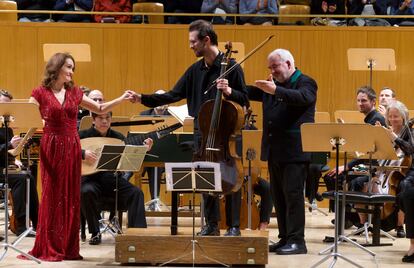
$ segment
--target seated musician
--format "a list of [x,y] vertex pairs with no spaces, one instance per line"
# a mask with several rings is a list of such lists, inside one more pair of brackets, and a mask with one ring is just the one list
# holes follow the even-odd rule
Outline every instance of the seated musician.
[[[385,126],[385,118],[375,109],[376,97],[376,93],[371,87],[367,86],[363,86],[357,90],[357,94],[356,98],[357,104],[359,111],[365,115],[364,122],[368,124],[374,125],[379,121],[381,125]],[[368,176],[349,176],[350,181],[350,190],[355,191],[362,191],[362,185],[368,181]],[[334,168],[328,172],[324,177],[324,180],[328,191],[335,189],[335,183],[336,169]],[[351,215],[347,213],[346,218],[346,227],[350,227],[354,224],[359,226],[358,215]],[[347,170],[352,170],[352,168],[357,166],[360,164],[369,164],[369,161],[358,159],[354,159],[348,163]],[[344,177],[343,170],[344,172],[344,166],[340,166],[338,169],[339,178],[338,181],[338,186],[342,186],[342,181]],[[333,210],[332,206],[334,202],[330,202],[330,208]]]
[[[402,102],[398,101],[394,101],[389,103],[386,109],[386,121],[390,138],[393,142],[397,151],[397,154],[401,160],[406,156],[414,156],[414,143],[411,128],[408,124],[408,110]],[[390,176],[390,172],[386,170],[384,171],[378,171],[373,179],[373,183],[372,192],[376,192],[386,194],[392,194],[394,193],[391,187],[398,183],[396,190],[397,197],[407,189],[414,181],[414,166],[411,161],[411,166],[405,178],[402,174],[398,179],[403,179],[400,181],[392,182]],[[399,212],[396,220],[395,218],[397,237],[401,238],[405,237],[404,226],[404,213],[399,207],[397,201],[395,209]],[[395,166],[401,164],[400,161],[392,161],[386,160],[385,165]],[[359,215],[362,224],[366,221],[366,215],[361,213]],[[367,191],[367,185],[365,185],[363,191]],[[378,122],[377,125],[381,125]]]
[[[10,228],[18,236],[26,230],[26,184],[27,174],[14,174],[10,173],[8,177],[8,182],[11,189],[13,200],[13,212],[16,222],[16,228]],[[7,147],[5,140],[5,128],[1,127],[0,130],[0,170],[3,170],[5,162],[4,155],[5,157],[5,151],[17,147],[20,142],[21,142],[22,138],[17,136],[13,136],[13,131],[9,128]],[[36,186],[36,181],[34,177],[30,176],[30,210],[29,215],[34,230],[36,229],[38,220],[38,196]],[[0,103],[10,102],[13,98],[11,94],[4,90],[0,90]],[[17,165],[21,166],[21,162],[16,162],[15,158],[9,154],[8,159],[10,165]],[[0,181],[4,182],[4,176],[2,173]]]
[[[87,221],[89,231],[91,234],[90,245],[97,245],[101,243],[101,238],[99,226],[100,215],[99,202],[108,197],[115,197],[115,176],[114,172],[105,171],[82,177],[81,190],[81,210]],[[145,215],[144,200],[144,196],[142,190],[121,177],[118,181],[118,201],[121,207],[128,207],[128,227],[146,228],[147,226]],[[92,113],[94,126],[88,129],[79,132],[80,139],[92,137],[108,137],[122,140],[126,139],[122,134],[110,128],[112,113],[99,115]],[[92,150],[82,150],[82,155],[84,160],[93,163],[98,160],[98,156]],[[153,143],[152,139],[146,139],[144,142],[150,149]]]

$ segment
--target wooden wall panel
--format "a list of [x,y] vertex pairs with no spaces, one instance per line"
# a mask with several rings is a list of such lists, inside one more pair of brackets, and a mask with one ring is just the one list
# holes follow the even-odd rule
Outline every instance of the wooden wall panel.
[[[189,47],[187,25],[117,25],[113,24],[7,23],[0,23],[0,87],[8,89],[18,98],[28,98],[31,89],[40,84],[45,63],[42,54],[42,44],[47,43],[87,43],[91,45],[92,63],[77,63],[75,77],[76,84],[101,89],[108,99],[119,96],[126,88],[149,94],[160,88],[169,90],[191,64],[197,60]],[[216,26],[220,41],[236,41],[245,43],[246,54],[272,33],[276,36],[272,40],[246,62],[244,67],[246,82],[251,85],[255,80],[266,78],[269,73],[267,66],[267,55],[275,48],[282,47],[290,50],[294,55],[297,67],[314,78],[319,84],[317,110],[331,112],[341,109],[355,109],[355,89],[369,82],[369,71],[348,71],[347,49],[368,47],[381,48],[392,48],[396,50],[397,72],[375,72],[373,86],[378,92],[381,87],[388,86],[395,88],[399,97],[409,108],[414,109],[414,92],[411,88],[414,83],[414,77],[411,70],[414,65],[414,52],[410,46],[414,41],[414,28],[350,27],[314,27],[308,26],[276,27],[230,26]],[[118,115],[133,115],[145,109],[142,105],[128,104],[116,108],[114,112]],[[254,103],[255,113],[261,115],[260,104]]]

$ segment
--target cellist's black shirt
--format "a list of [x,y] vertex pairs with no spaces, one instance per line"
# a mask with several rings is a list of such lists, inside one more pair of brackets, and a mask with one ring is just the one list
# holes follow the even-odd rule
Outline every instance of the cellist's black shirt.
[[[205,101],[215,98],[217,89],[214,85],[205,95],[204,93],[214,80],[217,79],[220,74],[221,66],[221,61],[223,57],[224,53],[219,53],[212,65],[208,68],[205,63],[204,58],[191,65],[170,91],[164,94],[152,94],[150,95],[142,94],[142,104],[149,107],[155,107],[179,101],[183,99],[187,99],[187,104],[190,116],[194,117],[197,119],[200,108]],[[240,66],[237,66],[227,77],[229,85],[232,89],[232,93],[225,98],[228,100],[234,101],[241,105],[247,105],[247,94],[243,72]],[[228,67],[229,68],[236,63],[231,61]]]

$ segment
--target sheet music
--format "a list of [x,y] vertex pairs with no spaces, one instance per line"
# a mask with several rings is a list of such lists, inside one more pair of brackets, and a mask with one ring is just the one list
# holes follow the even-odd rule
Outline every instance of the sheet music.
[[[198,192],[222,192],[221,177],[220,164],[212,162],[183,162],[181,163],[165,163],[166,175],[166,181],[167,191],[179,191],[183,192],[187,191],[191,192],[194,190]],[[212,175],[215,177],[211,180]]]
[[189,117],[188,108],[186,104],[183,105],[179,106],[170,106],[169,105],[168,110],[172,116],[173,115],[181,124],[184,124],[184,120],[187,118],[192,118],[190,115]]
[[121,171],[138,171],[140,168],[142,164],[146,154],[148,147],[144,145],[139,146],[127,145],[126,145],[120,161],[118,166],[118,170]]

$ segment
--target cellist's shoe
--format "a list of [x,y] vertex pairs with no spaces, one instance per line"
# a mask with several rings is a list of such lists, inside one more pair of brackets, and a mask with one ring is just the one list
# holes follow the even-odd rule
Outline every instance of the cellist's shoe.
[[225,236],[240,236],[241,234],[239,227],[230,227],[230,229],[229,227],[224,235]]
[[213,225],[208,224],[204,226],[203,227],[200,232],[197,233],[197,236],[220,236],[220,230],[219,230],[217,225]]

